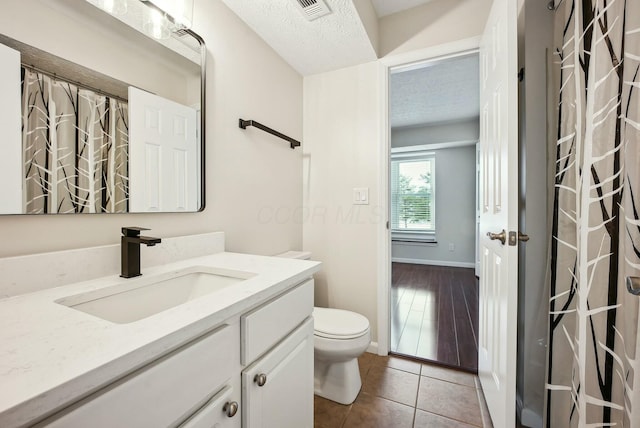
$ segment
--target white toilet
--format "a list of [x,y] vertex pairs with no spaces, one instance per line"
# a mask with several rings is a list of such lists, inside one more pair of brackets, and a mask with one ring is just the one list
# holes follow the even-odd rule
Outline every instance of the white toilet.
[[[365,352],[371,341],[368,319],[360,314],[345,310],[315,307],[313,312],[314,322],[314,391],[317,395],[342,404],[351,404],[357,396],[361,387],[361,381],[357,358]],[[290,251],[277,256],[301,259],[310,259],[310,252],[303,252]]]

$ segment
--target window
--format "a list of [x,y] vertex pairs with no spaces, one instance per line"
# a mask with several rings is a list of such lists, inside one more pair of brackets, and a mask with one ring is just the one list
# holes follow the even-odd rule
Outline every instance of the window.
[[391,220],[392,237],[397,240],[426,241],[435,241],[436,224],[435,219],[435,155],[431,153],[405,153],[392,154],[391,167]]

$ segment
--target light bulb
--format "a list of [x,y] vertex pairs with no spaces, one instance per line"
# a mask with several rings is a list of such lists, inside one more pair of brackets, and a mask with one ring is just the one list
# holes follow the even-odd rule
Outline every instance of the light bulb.
[[128,5],[127,0],[98,0],[93,4],[95,4],[102,9],[108,13],[114,15],[122,15],[126,14],[128,9]]
[[158,10],[154,9],[150,9],[147,18],[145,19],[144,30],[148,35],[156,39],[166,39],[170,37],[171,32],[170,28],[170,24],[166,16]]
[[192,24],[193,16],[194,0],[151,0],[152,3],[160,9],[167,13],[172,18],[176,28],[181,29],[191,28]]

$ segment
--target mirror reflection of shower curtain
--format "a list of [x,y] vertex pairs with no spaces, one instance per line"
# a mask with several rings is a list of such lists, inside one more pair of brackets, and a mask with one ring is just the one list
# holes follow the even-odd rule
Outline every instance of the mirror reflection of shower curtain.
[[111,98],[28,69],[23,68],[22,131],[24,162],[24,199],[25,213],[79,213],[128,212],[128,107],[126,102]]
[[555,101],[551,108],[557,113],[557,135],[552,145],[554,177],[550,273],[549,330],[545,422],[547,428],[594,426],[640,427],[640,341],[638,337],[640,298],[627,293],[624,283],[626,276],[640,276],[640,1],[563,0],[556,11],[555,36]]

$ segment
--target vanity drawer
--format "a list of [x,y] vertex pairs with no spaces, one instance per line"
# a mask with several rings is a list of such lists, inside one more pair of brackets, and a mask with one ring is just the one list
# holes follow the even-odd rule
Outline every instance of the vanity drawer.
[[247,365],[263,354],[297,327],[313,312],[314,292],[314,282],[312,278],[301,285],[268,303],[241,317],[241,336],[242,340],[241,361],[243,365]]
[[[233,389],[229,385],[217,394],[185,422],[178,428],[228,428],[240,426],[241,420],[241,415],[239,411],[238,402],[232,401]],[[232,404],[236,406],[232,413],[225,407]]]
[[151,428],[175,426],[199,408],[228,382],[237,363],[238,353],[238,328],[237,324],[222,327],[149,364],[73,405],[38,425],[42,427],[80,428],[147,427]]

